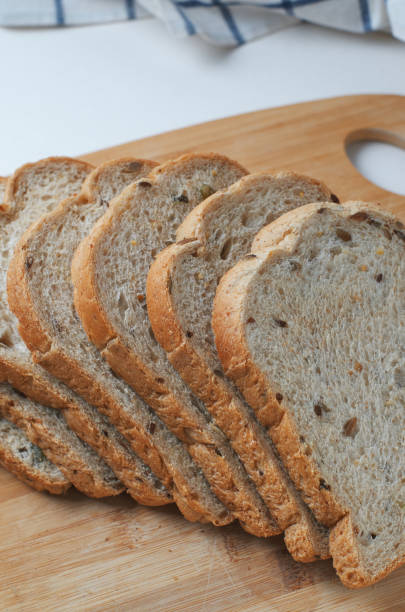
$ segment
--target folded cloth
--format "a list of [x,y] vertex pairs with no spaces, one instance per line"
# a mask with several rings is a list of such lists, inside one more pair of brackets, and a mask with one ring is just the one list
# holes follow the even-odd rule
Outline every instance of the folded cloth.
[[198,34],[214,44],[224,46],[237,46],[257,37],[303,21],[357,33],[381,30],[390,33],[405,42],[405,0],[284,0],[278,1],[250,0],[67,0],[0,0],[0,26],[40,26],[89,24],[154,16],[165,22],[170,31],[179,36]]

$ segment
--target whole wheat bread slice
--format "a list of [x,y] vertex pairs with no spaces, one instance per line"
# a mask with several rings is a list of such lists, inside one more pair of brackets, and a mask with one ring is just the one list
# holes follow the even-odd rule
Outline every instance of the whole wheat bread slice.
[[378,207],[359,202],[350,202],[341,207],[334,204],[311,204],[286,214],[259,232],[252,246],[251,258],[242,260],[223,277],[216,294],[213,323],[218,351],[226,373],[237,383],[260,420],[269,431],[292,478],[318,519],[331,527],[330,548],[336,570],[343,583],[350,587],[361,587],[375,582],[405,561],[404,403],[405,399],[405,228],[398,220]]
[[[64,493],[71,485],[56,466],[46,459],[40,448],[31,443],[22,431],[17,426],[3,418],[0,418],[0,464],[22,481],[38,491],[48,491],[49,493],[58,494]],[[0,177],[0,206],[3,202],[7,182],[7,178]]]
[[108,210],[76,252],[72,267],[76,307],[89,337],[97,346],[114,371],[130,384],[156,412],[169,428],[187,447],[192,457],[203,471],[214,492],[248,531],[265,537],[280,531],[226,438],[211,420],[203,404],[192,395],[154,338],[147,315],[145,295],[147,274],[153,257],[165,246],[174,240],[177,227],[184,217],[197,204],[212,193],[231,184],[247,172],[237,164],[219,155],[202,155],[188,155],[163,165],[153,171],[149,176],[126,188],[121,195],[112,201]]
[[66,492],[71,485],[59,469],[48,460],[39,447],[31,443],[21,430],[17,426],[3,418],[0,417],[0,465],[13,474],[24,483],[38,491],[46,491],[53,494],[62,494]]
[[[33,363],[31,356],[18,333],[16,319],[8,308],[6,289],[7,268],[14,246],[27,226],[45,212],[53,209],[61,199],[79,191],[83,181],[92,169],[90,165],[67,158],[52,158],[32,164],[28,164],[17,170],[7,183],[6,191],[1,208],[0,227],[2,242],[1,261],[0,296],[1,319],[0,324],[0,379],[7,382],[37,402],[56,408],[61,408],[73,429],[80,422],[80,430],[87,432],[86,441],[112,465],[119,477],[133,476],[125,483],[131,495],[140,499],[150,478],[149,470],[126,448],[125,441],[119,440],[113,427],[104,419],[94,419],[94,410],[40,367]],[[109,485],[115,480],[114,474],[87,444],[82,444],[75,438],[75,455],[80,454],[83,467],[87,472],[97,466],[92,485],[90,490],[80,489],[85,493],[98,496],[115,494],[123,488]],[[154,487],[149,493],[149,500],[156,494],[156,503],[167,503],[167,495]],[[38,419],[42,418],[41,408],[32,402],[31,410],[38,411]],[[79,486],[79,477],[72,473],[70,478]],[[56,431],[49,430],[48,434],[58,436]],[[104,483],[100,480],[103,473],[107,477]],[[94,490],[96,485],[101,485],[98,492]],[[84,479],[83,484],[92,480]],[[67,469],[70,464],[67,457]],[[27,268],[31,265],[28,259]]]
[[168,247],[157,256],[149,271],[147,289],[148,314],[156,338],[167,352],[169,359],[195,394],[201,399],[217,424],[227,436],[268,507],[285,533],[285,541],[294,558],[301,561],[310,561],[328,556],[328,532],[316,523],[298,494],[275,453],[271,440],[235,387],[224,376],[216,351],[211,325],[212,308],[217,285],[222,275],[249,251],[253,239],[258,230],[289,210],[310,202],[337,199],[326,186],[315,180],[289,172],[278,172],[277,174],[261,173],[246,176],[226,190],[216,193],[196,207],[186,218],[177,231],[177,242]]
[[8,385],[3,383],[0,387],[0,415],[13,423],[22,430],[30,441],[39,447],[48,460],[52,462],[77,489],[92,497],[102,497],[121,494],[125,488],[106,464],[100,461],[98,456],[89,447],[87,453],[83,453],[83,443],[69,427],[63,417],[62,413],[38,404],[16,392]]
[[[64,382],[111,419],[126,438],[135,452],[146,462],[173,496],[183,513],[191,520],[210,520],[216,524],[223,524],[231,521],[231,515],[210,491],[205,480],[183,445],[164,425],[129,386],[115,376],[96,348],[88,339],[75,312],[73,301],[73,289],[70,277],[71,258],[80,240],[87,236],[93,225],[105,211],[111,198],[136,179],[148,174],[156,164],[146,160],[124,159],[103,164],[88,176],[79,195],[64,201],[53,211],[31,226],[19,242],[9,268],[9,304],[20,320],[19,331],[33,354],[34,360]],[[77,432],[83,433],[77,423]]]

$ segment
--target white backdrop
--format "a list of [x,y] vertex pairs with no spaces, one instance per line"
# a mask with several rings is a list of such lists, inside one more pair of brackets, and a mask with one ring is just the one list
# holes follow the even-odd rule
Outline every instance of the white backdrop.
[[[2,78],[0,89],[1,138],[0,175],[5,175],[24,162],[55,154],[76,155],[122,142],[203,121],[248,111],[318,98],[355,93],[405,93],[405,44],[383,34],[353,35],[307,25],[299,25],[255,41],[231,51],[211,47],[197,38],[178,40],[169,35],[162,25],[152,19],[106,25],[59,29],[0,29],[0,51]],[[385,151],[381,157],[376,149],[362,156],[359,162],[374,168],[388,187],[395,180],[396,189],[405,194],[405,171],[398,178],[400,165],[405,169],[405,155]]]

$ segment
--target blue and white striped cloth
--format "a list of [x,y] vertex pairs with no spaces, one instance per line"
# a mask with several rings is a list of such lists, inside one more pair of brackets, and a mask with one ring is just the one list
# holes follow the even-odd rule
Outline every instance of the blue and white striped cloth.
[[222,46],[235,46],[302,21],[358,33],[381,31],[391,32],[393,36],[405,41],[405,0],[285,0],[279,1],[248,0],[0,0],[0,26],[30,26],[75,25],[135,19],[152,15],[164,21],[171,32],[178,36],[198,34],[213,43]]

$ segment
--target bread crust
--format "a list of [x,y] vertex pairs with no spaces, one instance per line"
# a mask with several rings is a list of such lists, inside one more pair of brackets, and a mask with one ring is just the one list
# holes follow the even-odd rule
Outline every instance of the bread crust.
[[55,464],[68,480],[80,491],[91,497],[96,498],[119,495],[124,491],[124,487],[117,483],[109,485],[96,478],[92,469],[83,462],[81,457],[72,450],[69,444],[63,443],[49,434],[46,426],[39,417],[27,415],[17,407],[14,398],[3,392],[0,395],[0,414],[21,429],[32,443],[41,448],[48,460]]
[[76,310],[81,320],[83,327],[92,343],[100,350],[104,349],[110,339],[114,338],[114,331],[107,318],[106,314],[99,304],[96,296],[97,292],[95,284],[95,267],[94,246],[101,238],[105,227],[108,227],[107,216],[111,216],[111,208],[94,226],[90,235],[80,242],[72,261],[72,276],[74,287],[74,302]]
[[299,239],[300,228],[315,214],[323,208],[331,208],[348,217],[364,211],[371,212],[385,220],[395,218],[380,208],[359,202],[346,202],[342,208],[330,203],[320,204],[309,204],[286,214],[260,231],[253,242],[251,253],[254,257],[245,258],[225,274],[221,280],[216,294],[213,315],[213,326],[218,353],[225,371],[237,384],[263,424],[268,430],[293,481],[302,492],[304,498],[320,522],[332,528],[329,539],[330,550],[336,570],[343,583],[350,588],[357,588],[375,583],[405,562],[404,558],[397,559],[377,575],[371,576],[361,562],[350,515],[350,509],[343,507],[333,494],[321,486],[322,475],[312,459],[305,451],[305,444],[301,439],[293,417],[284,403],[279,404],[274,391],[251,357],[244,332],[243,309],[245,296],[255,275],[266,261],[291,255]]
[[[139,183],[128,187],[110,206],[108,210],[93,228],[92,232],[81,244],[77,250],[72,265],[72,276],[75,289],[75,306],[88,336],[98,348],[113,370],[135,389],[158,414],[176,436],[185,443],[192,457],[202,466],[214,492],[228,507],[236,509],[238,504],[243,505],[242,495],[239,499],[229,489],[235,489],[231,472],[210,441],[209,432],[198,430],[198,437],[202,439],[202,445],[195,437],[195,423],[177,396],[171,392],[162,379],[146,365],[141,356],[133,351],[113,326],[100,298],[97,283],[97,255],[105,235],[120,216],[123,206],[143,188]],[[225,157],[211,154],[204,156],[187,155],[177,160],[170,161],[155,169],[142,184],[147,182],[149,189],[158,183],[159,176],[177,172],[183,162],[203,157],[207,160],[219,160],[229,162]],[[256,535],[270,535],[280,530],[274,523],[272,528],[258,530]],[[239,165],[241,173],[246,173]]]
[[331,554],[329,548],[329,530],[319,525],[311,524],[309,518],[303,518],[288,527],[284,532],[284,540],[287,549],[295,561],[306,563],[313,562],[317,560],[324,560],[330,558]]
[[72,404],[68,410],[63,410],[63,414],[66,421],[73,431],[79,430],[79,432],[87,442],[101,457],[108,457],[116,475],[122,483],[127,483],[127,492],[133,499],[139,503],[150,506],[159,506],[166,505],[173,502],[173,497],[169,491],[164,487],[155,487],[143,480],[143,475],[134,461],[130,453],[125,452],[121,444],[119,444],[108,435],[100,436],[100,431],[88,414],[82,410],[80,406]]
[[[64,394],[62,388],[58,388],[52,380],[48,380],[47,373],[27,359],[15,365],[13,360],[9,358],[1,364],[0,374],[2,382],[7,382],[13,387],[28,397],[41,404],[63,412],[65,420],[73,431],[84,439],[98,454],[111,462],[118,477],[121,473],[125,481],[125,474],[129,475],[134,469],[133,461],[110,438],[103,435],[100,429],[89,416],[88,410],[82,405],[79,398],[75,401]],[[173,500],[167,490],[157,490],[151,495],[152,489],[148,490],[142,482],[131,479],[134,484],[128,488],[128,493],[141,504],[144,498],[146,505],[161,505],[169,503]],[[100,497],[104,488],[103,484],[100,490]]]
[[36,469],[25,462],[0,440],[0,465],[15,476],[25,484],[40,492],[46,491],[49,493],[57,495],[63,494],[71,487],[71,483],[60,473],[60,477],[53,477],[40,469]]
[[332,528],[330,534],[330,548],[334,567],[340,579],[345,586],[349,588],[356,589],[372,585],[381,580],[391,572],[405,564],[405,556],[397,559],[385,567],[383,571],[376,575],[371,575],[363,566],[361,560],[356,544],[356,537],[350,515],[347,515]]
[[58,482],[46,477],[36,470],[31,469],[24,462],[17,460],[19,459],[8,450],[0,446],[0,463],[2,467],[12,474],[19,480],[28,486],[39,492],[43,492],[45,491],[51,494],[58,495],[65,494],[72,485],[67,480],[65,481]]

